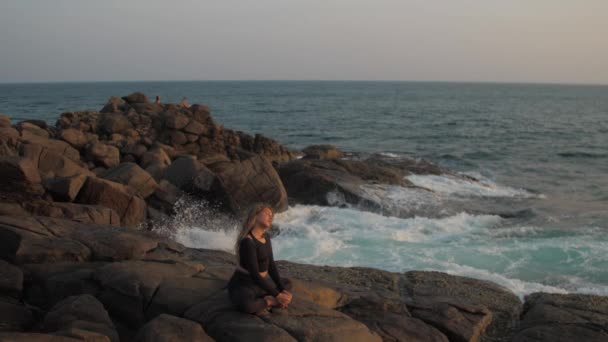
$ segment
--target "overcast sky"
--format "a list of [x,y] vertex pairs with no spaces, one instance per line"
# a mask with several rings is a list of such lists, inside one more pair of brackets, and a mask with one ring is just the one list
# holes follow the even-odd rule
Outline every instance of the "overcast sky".
[[608,83],[608,0],[423,0],[419,1],[399,0],[166,0],[0,0],[0,82],[111,80],[249,80],[293,79],[298,80],[422,80],[575,83]]

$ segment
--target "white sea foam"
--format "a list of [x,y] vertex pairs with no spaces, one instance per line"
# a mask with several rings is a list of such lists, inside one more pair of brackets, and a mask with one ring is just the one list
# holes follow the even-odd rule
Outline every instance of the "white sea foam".
[[[464,212],[440,218],[419,217],[403,218],[382,215],[350,208],[326,207],[311,205],[294,205],[284,212],[275,214],[275,223],[281,231],[273,239],[275,258],[320,265],[351,266],[365,266],[400,272],[412,270],[434,270],[492,281],[508,288],[520,296],[537,291],[562,293],[572,292],[608,295],[608,238],[604,231],[598,227],[580,228],[577,233],[556,232],[532,226],[512,226],[510,221],[495,215],[475,215]],[[176,240],[190,247],[217,249],[231,252],[237,233],[238,224],[214,212],[203,214],[211,209],[199,205],[192,209],[182,209],[183,216],[175,218],[177,223],[169,225]]]
[[415,185],[429,189],[440,194],[461,197],[505,197],[528,198],[544,198],[543,194],[535,194],[524,189],[518,189],[498,184],[479,175],[475,177],[479,180],[475,181],[460,177],[449,175],[414,175],[416,174],[405,177]]
[[191,227],[189,228],[184,228],[177,230],[174,236],[173,236],[176,241],[188,247],[195,248],[203,248],[227,251],[232,253],[235,241],[238,234],[237,230],[220,231],[208,230],[197,227]]
[[523,226],[508,226],[508,221],[495,215],[473,215],[463,212],[447,217],[434,219],[422,217],[400,218],[359,211],[352,208],[339,208],[297,205],[285,212],[276,215],[275,220],[281,228],[281,234],[276,237],[275,249],[279,258],[310,263],[347,266],[354,265],[376,267],[393,271],[424,270],[434,270],[493,281],[510,289],[520,296],[537,291],[561,293],[570,292],[608,294],[608,287],[605,283],[608,273],[600,267],[608,262],[608,252],[605,238],[599,238],[601,231],[587,229],[580,234],[548,233],[537,227]]
[[445,208],[442,202],[442,198],[433,192],[424,189],[394,185],[380,184],[365,184],[360,186],[361,196],[366,199],[378,204],[381,208],[395,216],[399,216],[428,215],[435,212],[435,215],[441,215]]
[[383,156],[395,158],[399,158],[399,155],[395,154],[396,153],[386,152],[380,152],[379,154]]

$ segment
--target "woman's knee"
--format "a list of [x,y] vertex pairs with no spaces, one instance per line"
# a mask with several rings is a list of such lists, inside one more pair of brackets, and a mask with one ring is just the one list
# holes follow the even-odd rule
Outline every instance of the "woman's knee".
[[256,293],[253,288],[249,287],[235,287],[237,288],[232,288],[229,292],[230,299],[233,304],[237,310],[247,313],[254,313],[259,311],[265,307],[266,303],[264,299],[259,297]]
[[259,299],[245,301],[238,306],[239,310],[244,312],[246,313],[253,314],[265,308],[266,308],[266,302],[264,299],[258,298]]

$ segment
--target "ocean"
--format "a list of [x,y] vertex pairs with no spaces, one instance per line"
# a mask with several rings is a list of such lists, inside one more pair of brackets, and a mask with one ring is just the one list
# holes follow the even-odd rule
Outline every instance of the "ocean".
[[[461,173],[480,178],[479,184],[451,176],[407,176],[413,183],[436,190],[433,194],[395,186],[378,185],[366,187],[366,193],[383,204],[393,214],[384,216],[355,207],[324,207],[309,205],[296,205],[274,217],[280,232],[273,240],[275,258],[322,265],[365,266],[400,272],[411,270],[435,270],[494,281],[522,296],[536,291],[589,293],[608,295],[608,86],[466,83],[311,81],[210,81],[206,82],[160,82],[0,84],[0,113],[11,116],[13,120],[41,119],[53,124],[63,111],[99,110],[110,96],[121,96],[141,90],[151,98],[158,94],[164,102],[179,102],[183,96],[191,102],[210,105],[216,121],[228,128],[266,135],[291,148],[301,148],[313,144],[332,144],[345,151],[356,153],[379,153],[396,158],[424,158]],[[180,203],[180,213],[171,224],[177,240],[188,246],[229,250],[234,242],[237,224],[206,210],[200,203]]]

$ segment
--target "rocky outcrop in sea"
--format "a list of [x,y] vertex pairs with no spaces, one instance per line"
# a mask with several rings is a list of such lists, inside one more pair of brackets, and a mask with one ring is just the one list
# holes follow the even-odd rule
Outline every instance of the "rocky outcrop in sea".
[[234,256],[227,252],[186,247],[152,230],[154,224],[175,214],[175,204],[184,196],[204,201],[229,216],[238,218],[249,204],[258,201],[268,202],[279,212],[296,203],[350,206],[385,213],[386,208],[363,190],[365,186],[383,184],[416,187],[403,177],[409,174],[443,174],[452,172],[424,160],[392,159],[380,155],[354,156],[327,145],[309,146],[301,151],[293,150],[266,136],[227,129],[213,121],[209,107],[150,103],[144,94],[137,93],[121,98],[113,97],[99,112],[64,112],[53,127],[42,121],[11,122],[9,116],[0,117],[0,341],[542,341],[608,341],[608,298],[593,295],[533,293],[522,300],[509,290],[491,282],[435,272],[414,271],[398,273],[363,267],[330,267],[278,261],[281,274],[294,280],[294,300],[288,309],[276,309],[268,316],[262,318],[237,312],[229,302],[225,286],[235,266]]

